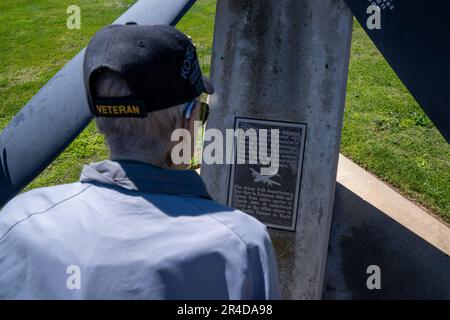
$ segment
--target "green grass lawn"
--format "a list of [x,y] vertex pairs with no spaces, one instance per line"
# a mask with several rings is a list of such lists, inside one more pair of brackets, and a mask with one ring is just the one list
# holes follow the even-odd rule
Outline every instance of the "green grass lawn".
[[440,134],[384,59],[360,26],[355,21],[353,36],[348,85],[347,100],[344,118],[341,151],[363,167],[372,172],[396,188],[405,195],[430,209],[448,222],[450,222],[450,146]]
[[[431,210],[450,223],[450,148],[370,41],[360,26],[355,23],[350,66],[348,91],[342,142],[342,152],[359,164],[400,190],[404,194]],[[87,44],[91,36],[103,26],[111,22],[132,4],[134,0],[79,0],[75,2],[71,0],[19,0],[0,2],[0,103],[0,130],[4,127],[21,108],[56,72]],[[44,171],[27,189],[75,181],[78,177],[83,164],[107,158],[107,152],[103,140],[92,123],[51,166]],[[215,0],[200,0],[177,27],[193,37],[198,49],[203,71],[208,74],[209,68],[215,8]],[[82,30],[67,30],[66,25],[66,8],[72,4],[80,5],[82,12]]]

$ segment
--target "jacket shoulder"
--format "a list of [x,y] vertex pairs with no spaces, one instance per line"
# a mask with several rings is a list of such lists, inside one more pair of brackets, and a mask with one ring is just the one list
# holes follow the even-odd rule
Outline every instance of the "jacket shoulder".
[[266,226],[253,217],[241,211],[224,205],[214,201],[196,198],[198,199],[192,200],[198,207],[212,219],[221,224],[231,232],[238,236],[242,242],[244,242],[247,246],[250,245],[260,244],[270,239],[267,228]]
[[0,239],[2,238],[15,226],[26,220],[33,215],[44,213],[69,200],[75,198],[86,190],[91,185],[87,185],[80,183],[73,183],[68,184],[35,189],[21,194],[11,200],[4,206],[0,212]]
[[18,195],[12,199],[5,205],[1,211],[1,215],[11,211],[18,212],[16,211],[37,212],[46,210],[50,207],[77,196],[90,186],[90,185],[75,182],[77,183],[66,184],[48,187],[39,188],[28,191]]

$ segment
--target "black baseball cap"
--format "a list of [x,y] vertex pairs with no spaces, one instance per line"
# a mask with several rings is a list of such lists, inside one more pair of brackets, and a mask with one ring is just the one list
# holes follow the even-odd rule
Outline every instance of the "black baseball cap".
[[[145,117],[151,112],[164,109],[190,101],[194,99],[204,92],[210,94],[214,93],[214,89],[208,79],[202,76],[195,47],[190,38],[173,27],[165,25],[138,25],[134,23],[129,23],[125,25],[111,25],[98,32],[91,40],[86,50],[84,62],[84,79],[90,110],[93,115],[99,117]],[[131,96],[120,98],[101,98],[96,96],[95,87],[97,77],[104,71],[114,71],[125,80],[131,92]]]

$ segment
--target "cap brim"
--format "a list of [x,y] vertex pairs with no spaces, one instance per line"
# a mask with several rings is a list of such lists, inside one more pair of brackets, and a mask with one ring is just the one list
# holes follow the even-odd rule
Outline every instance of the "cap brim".
[[214,87],[210,81],[206,76],[203,76],[203,81],[205,89],[204,92],[208,94],[213,94],[215,91]]

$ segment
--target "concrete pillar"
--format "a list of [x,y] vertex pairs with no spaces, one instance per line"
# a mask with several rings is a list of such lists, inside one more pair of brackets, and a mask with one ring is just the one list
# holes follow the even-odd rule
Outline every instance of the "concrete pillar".
[[[207,128],[232,129],[244,118],[280,121],[282,127],[286,121],[295,124],[300,132],[295,151],[300,175],[280,178],[284,184],[285,178],[297,182],[298,189],[292,183],[291,190],[298,199],[293,212],[296,231],[269,229],[277,252],[283,296],[287,299],[321,299],[334,194],[346,89],[352,24],[352,15],[342,0],[218,0],[213,47],[211,78],[216,88],[216,94],[210,98],[211,113]],[[203,163],[201,173],[212,196],[222,203],[232,204],[229,193],[234,188],[230,184],[230,177],[238,178],[236,166]],[[270,124],[276,128],[278,122]]]

